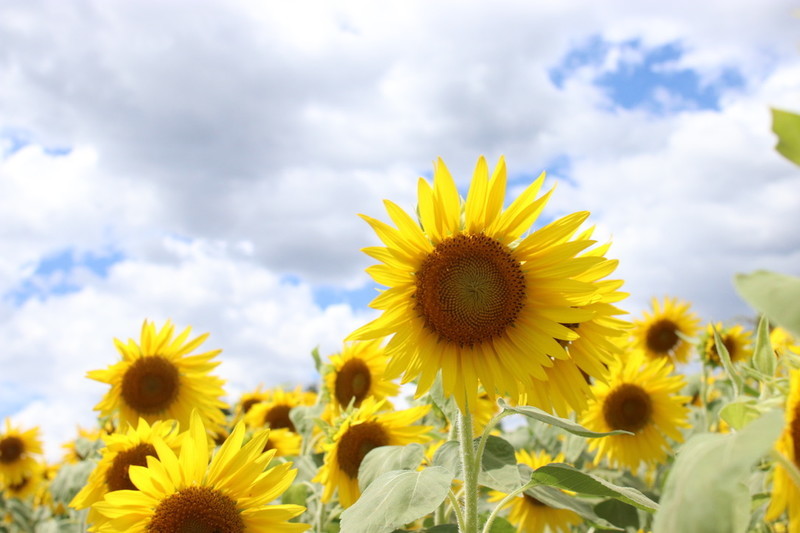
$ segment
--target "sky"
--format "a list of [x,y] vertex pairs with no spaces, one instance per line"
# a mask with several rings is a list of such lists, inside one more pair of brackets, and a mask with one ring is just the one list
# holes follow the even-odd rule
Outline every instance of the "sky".
[[636,319],[655,296],[686,299],[703,320],[736,320],[753,314],[733,290],[732,275],[762,268],[800,275],[800,170],[776,154],[769,107],[800,111],[800,20],[791,1],[648,2],[569,0],[557,2],[499,1],[263,1],[3,0],[0,7],[0,355],[0,417],[43,430],[49,456],[59,456],[58,445],[95,421],[94,407],[108,387],[84,376],[119,360],[112,339],[137,339],[144,318],[210,335],[203,348],[223,348],[217,373],[226,380],[229,399],[258,385],[309,385],[318,380],[309,353],[317,345],[324,356],[339,351],[346,334],[377,315],[366,306],[376,289],[363,270],[372,263],[359,249],[379,243],[359,212],[388,221],[381,201],[387,197],[413,213],[418,176],[431,177],[433,160],[442,156],[464,193],[479,155],[494,165],[502,154],[508,165],[510,198],[544,170],[556,189],[542,220],[588,209],[599,237],[614,242],[608,255],[621,261],[617,272],[631,296],[621,305]]

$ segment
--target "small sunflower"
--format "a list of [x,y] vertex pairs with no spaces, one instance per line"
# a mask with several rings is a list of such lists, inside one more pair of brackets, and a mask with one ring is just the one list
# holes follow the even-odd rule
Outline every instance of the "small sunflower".
[[248,392],[242,393],[235,407],[235,420],[240,420],[246,415],[253,406],[261,402],[268,400],[271,392],[262,389],[262,385],[259,385],[256,389]]
[[79,427],[77,429],[78,433],[77,437],[61,445],[64,450],[63,462],[73,464],[87,459],[87,456],[83,456],[83,451],[79,449],[78,444],[81,440],[85,440],[94,442],[99,440],[107,433],[102,429],[86,429]]
[[[568,533],[573,527],[583,523],[583,519],[576,513],[570,510],[553,508],[531,496],[523,493],[510,503],[511,507],[508,517],[509,522],[516,527],[519,533]],[[545,451],[531,454],[525,450],[518,450],[515,454],[518,463],[528,465],[534,470],[542,466],[555,462],[564,462],[564,456],[560,454],[553,458]],[[497,491],[490,491],[489,502],[498,502],[507,495]]]
[[313,405],[316,400],[316,393],[305,391],[299,386],[292,391],[285,391],[281,386],[267,391],[263,400],[257,403],[253,404],[245,416],[245,421],[248,427],[255,429],[267,427],[274,429],[284,428],[295,432],[296,428],[289,415],[292,407]]
[[44,476],[45,468],[43,464],[36,462],[30,469],[25,471],[21,480],[15,483],[9,483],[4,485],[0,484],[0,489],[2,489],[2,496],[6,499],[14,498],[20,500],[25,500],[35,495],[41,488],[45,480]]
[[298,434],[286,428],[270,429],[269,437],[265,445],[264,451],[275,450],[275,457],[279,457],[296,456],[300,454],[302,441],[302,437]]
[[543,174],[504,210],[507,171],[502,158],[490,178],[485,158],[479,158],[466,200],[462,202],[454,181],[441,159],[435,163],[433,188],[422,178],[419,182],[418,207],[419,223],[388,199],[384,202],[395,227],[362,215],[386,246],[366,248],[364,252],[382,263],[366,269],[376,282],[387,287],[370,305],[384,313],[351,334],[348,340],[365,340],[393,336],[385,348],[389,357],[387,378],[402,377],[403,384],[417,378],[417,397],[427,391],[440,371],[445,394],[454,396],[462,412],[473,409],[480,383],[493,400],[496,394],[518,396],[521,387],[533,386],[535,379],[546,379],[545,369],[553,366],[552,360],[571,358],[559,341],[574,341],[580,336],[565,325],[587,321],[594,315],[580,308],[595,300],[596,285],[576,278],[605,259],[600,257],[576,256],[595,242],[587,239],[569,240],[589,215],[585,212],[573,213],[527,235],[551,194],[536,198],[544,182]]
[[630,353],[625,362],[616,362],[611,366],[609,384],[597,383],[592,386],[595,397],[581,417],[581,424],[593,431],[604,432],[615,430],[629,431],[634,435],[614,435],[589,441],[589,451],[597,450],[597,459],[606,458],[612,466],[621,465],[635,471],[642,462],[649,466],[663,462],[670,450],[668,438],[679,442],[683,440],[680,428],[689,427],[687,403],[691,401],[690,397],[677,395],[686,383],[681,375],[672,375],[673,367],[667,358],[647,359],[640,353]]
[[770,343],[777,357],[781,357],[788,353],[793,353],[796,355],[800,355],[800,345],[797,344],[797,340],[793,336],[793,335],[783,328],[779,327],[774,327],[770,332]]
[[160,420],[175,419],[183,426],[187,426],[192,409],[198,410],[208,431],[217,432],[223,429],[225,421],[223,409],[228,406],[222,399],[224,381],[208,373],[220,363],[212,360],[222,350],[215,350],[194,355],[188,355],[207,338],[205,334],[187,342],[191,328],[187,328],[173,340],[174,326],[170,321],[158,332],[153,322],[145,321],[142,328],[140,345],[131,339],[125,344],[115,338],[115,344],[123,359],[105,370],[95,370],[88,373],[89,378],[111,385],[110,389],[95,409],[100,411],[102,417],[119,416],[120,426],[136,425],[140,417],[151,423]]
[[379,400],[395,396],[399,393],[399,384],[383,379],[388,359],[382,344],[382,338],[369,341],[346,343],[341,353],[330,356],[331,370],[324,375],[324,385],[331,397],[329,404],[336,415],[346,408],[353,402],[353,406],[359,407],[365,398],[372,397]]
[[22,482],[28,472],[32,471],[36,466],[38,456],[42,455],[42,445],[39,435],[39,428],[35,427],[25,431],[12,427],[10,419],[6,417],[5,424],[5,431],[0,434],[0,485],[14,485]]
[[[79,510],[89,508],[95,503],[101,501],[106,493],[118,490],[136,490],[129,476],[129,467],[133,465],[146,466],[148,457],[157,457],[154,441],[157,437],[173,450],[178,450],[182,437],[178,432],[177,422],[171,421],[157,421],[151,426],[143,419],[139,419],[138,427],[129,426],[127,431],[104,436],[105,447],[100,450],[101,457],[84,486],[72,500],[69,506]],[[93,507],[89,512],[88,521],[96,526],[103,522],[103,517]]]
[[652,301],[652,314],[645,312],[643,320],[635,321],[632,332],[635,346],[640,349],[651,359],[668,358],[675,362],[686,363],[692,346],[680,336],[692,337],[698,332],[700,320],[695,314],[691,312],[689,303],[675,299],[665,298],[662,306],[655,297]]
[[[794,533],[800,532],[800,488],[794,482],[785,468],[778,463],[773,472],[773,485],[770,503],[765,516],[766,520],[773,521],[779,518],[786,510],[789,520],[789,532]],[[790,388],[785,408],[786,425],[775,446],[777,451],[800,469],[800,370],[794,369],[789,372]]]
[[381,411],[387,408],[386,400],[376,401],[372,398],[366,398],[360,407],[351,411],[342,422],[331,441],[323,446],[325,454],[324,463],[314,480],[324,484],[322,501],[329,502],[338,488],[339,502],[344,508],[350,507],[359,497],[358,471],[362,461],[369,451],[380,446],[393,445],[404,445],[414,442],[422,443],[430,440],[426,433],[433,428],[427,426],[413,425],[429,411],[430,406],[419,406],[400,411]]
[[102,533],[142,533],[146,532],[177,533],[192,531],[234,533],[276,531],[288,533],[306,531],[309,525],[287,521],[303,513],[304,507],[295,505],[271,505],[291,484],[297,471],[291,469],[292,463],[284,463],[267,469],[275,451],[262,452],[268,437],[268,430],[259,431],[244,447],[245,426],[239,422],[229,437],[209,462],[209,440],[200,415],[196,412],[191,415],[189,430],[185,436],[178,455],[160,438],[153,439],[158,458],[148,457],[146,466],[131,466],[130,478],[137,490],[123,490],[107,493],[102,501],[92,506],[107,519],[97,530]]
[[709,324],[706,329],[706,338],[703,347],[703,358],[712,366],[719,367],[723,364],[717,351],[714,333],[715,328],[723,344],[728,352],[732,363],[748,360],[753,355],[752,344],[752,333],[744,330],[743,326],[737,324],[728,328],[724,328],[720,322],[713,325]]

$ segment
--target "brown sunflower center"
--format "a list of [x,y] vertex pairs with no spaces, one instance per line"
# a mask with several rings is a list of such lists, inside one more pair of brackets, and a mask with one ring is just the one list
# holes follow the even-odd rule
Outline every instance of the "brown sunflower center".
[[639,386],[625,383],[612,390],[606,398],[603,405],[603,414],[606,422],[612,429],[629,431],[634,433],[642,429],[650,422],[652,414],[652,401],[648,393]]
[[523,493],[524,498],[526,502],[527,503],[537,507],[547,507],[547,505],[536,498],[526,493]]
[[8,485],[8,489],[10,490],[12,494],[18,494],[22,492],[33,480],[32,476],[24,476],[20,482],[16,483],[12,483]]
[[[735,339],[730,335],[724,335],[722,338],[722,343],[728,352],[731,362],[736,361],[738,356],[737,344]],[[709,360],[718,364],[721,364],[721,359],[716,346],[716,342],[712,342],[709,351]]]
[[136,360],[125,373],[122,382],[121,393],[124,400],[133,410],[146,415],[159,413],[165,411],[177,399],[180,383],[178,370],[173,363],[160,356],[147,356]]
[[8,464],[16,462],[21,457],[25,450],[24,442],[19,437],[13,436],[7,436],[0,440],[0,463]]
[[446,239],[439,243],[425,259],[416,275],[416,310],[423,319],[426,327],[448,341],[465,347],[490,340],[503,334],[516,320],[524,304],[526,292],[525,277],[520,264],[506,246],[483,234],[461,234]]
[[241,405],[241,409],[244,414],[248,413],[251,408],[258,403],[259,403],[263,400],[256,398],[250,398],[244,401],[243,401]]
[[341,469],[352,479],[357,479],[360,465],[367,453],[375,448],[389,444],[389,436],[383,426],[374,420],[351,426],[340,438],[337,448],[337,460]]
[[204,486],[190,486],[170,495],[159,503],[147,527],[147,532],[168,533],[241,533],[245,531],[245,525],[235,501],[218,491]]
[[264,418],[264,425],[266,425],[273,429],[287,428],[292,431],[295,431],[295,427],[289,416],[292,407],[285,404],[278,404],[266,411]]
[[107,471],[105,478],[109,491],[124,490],[138,490],[131,480],[129,474],[129,467],[133,465],[142,466],[147,466],[146,456],[152,456],[156,458],[157,454],[153,445],[149,443],[139,443],[133,447],[118,453],[113,460],[111,465]]
[[660,319],[654,323],[648,328],[646,338],[646,345],[652,351],[661,354],[666,354],[676,347],[680,339],[677,333],[679,330],[678,326],[672,320],[666,319]]
[[354,406],[359,407],[368,394],[371,383],[371,373],[369,368],[363,360],[355,358],[347,361],[338,372],[335,381],[335,396],[339,404],[343,407],[348,406],[351,400],[354,400]]

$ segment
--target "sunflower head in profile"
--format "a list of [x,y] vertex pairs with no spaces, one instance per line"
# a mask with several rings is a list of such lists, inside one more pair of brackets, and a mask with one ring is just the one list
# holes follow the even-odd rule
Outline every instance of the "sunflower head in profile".
[[[800,530],[800,488],[793,480],[791,476],[781,464],[777,463],[772,475],[773,484],[770,502],[765,517],[770,522],[776,520],[787,511],[789,522],[789,531],[794,532]],[[785,407],[785,416],[786,424],[782,433],[775,445],[776,451],[793,463],[796,467],[800,469],[800,370],[792,369],[789,374],[790,387]]]
[[461,200],[455,183],[441,158],[435,162],[432,188],[425,179],[419,179],[417,221],[388,199],[384,202],[394,226],[363,215],[385,246],[367,248],[363,251],[381,263],[366,269],[374,280],[387,288],[369,304],[383,314],[351,334],[348,340],[365,340],[392,336],[385,349],[389,358],[387,378],[401,377],[403,384],[417,378],[417,396],[427,391],[440,371],[445,394],[454,396],[462,411],[472,411],[481,384],[492,399],[498,394],[514,397],[537,380],[546,379],[545,369],[553,366],[553,359],[571,359],[561,342],[576,341],[580,335],[565,325],[587,321],[595,314],[582,308],[596,299],[596,284],[578,278],[605,258],[579,255],[596,241],[572,238],[589,215],[583,211],[560,218],[529,234],[530,229],[551,195],[537,196],[544,182],[544,174],[532,183],[508,207],[504,208],[507,177],[503,158],[490,176],[485,158],[479,158],[466,199]]
[[705,332],[705,338],[703,345],[702,356],[707,363],[714,367],[719,367],[723,365],[718,352],[714,335],[715,328],[723,344],[727,350],[732,363],[748,360],[753,355],[752,344],[752,333],[744,329],[744,327],[738,324],[727,328],[720,323],[708,325]]
[[265,392],[264,399],[257,403],[253,404],[245,416],[245,421],[248,427],[255,429],[267,427],[274,429],[287,429],[295,433],[296,429],[289,415],[292,407],[313,405],[316,400],[316,393],[305,391],[299,386],[292,390],[288,391],[279,386]]
[[427,434],[432,428],[428,426],[413,425],[429,411],[430,405],[419,406],[400,411],[386,411],[388,404],[385,400],[377,401],[373,398],[366,398],[360,407],[352,410],[344,418],[330,442],[323,445],[324,463],[314,480],[324,484],[322,501],[329,502],[338,488],[339,502],[345,508],[351,506],[359,497],[358,473],[361,463],[368,452],[377,447],[389,445],[404,445],[414,442],[424,443],[431,439]]
[[268,468],[275,451],[263,451],[269,431],[260,430],[244,446],[245,426],[239,422],[212,459],[207,431],[199,414],[195,412],[191,416],[190,426],[177,455],[162,439],[155,437],[153,442],[158,457],[148,457],[146,466],[130,466],[130,479],[137,490],[121,490],[107,493],[102,501],[92,506],[106,520],[95,530],[102,533],[182,533],[191,531],[234,533],[276,531],[290,533],[308,530],[308,524],[288,522],[305,511],[303,507],[295,505],[271,505],[291,484],[296,474],[289,462]]
[[678,395],[685,384],[682,375],[672,375],[673,367],[667,358],[649,359],[635,352],[628,355],[625,361],[616,362],[610,366],[609,383],[595,383],[592,387],[595,397],[581,417],[581,424],[594,431],[603,432],[622,429],[634,435],[616,435],[590,440],[588,450],[596,450],[598,460],[606,458],[613,467],[620,465],[635,471],[641,464],[652,466],[664,461],[672,447],[669,440],[682,441],[681,428],[689,427],[687,403],[691,401],[691,397]]
[[330,396],[329,404],[333,410],[333,418],[347,408],[351,404],[358,408],[366,398],[370,397],[379,400],[395,396],[399,393],[399,385],[383,378],[388,360],[382,344],[382,338],[370,341],[346,343],[341,353],[330,356],[329,370],[323,377],[325,389]]
[[[118,490],[136,490],[129,476],[129,467],[133,465],[147,466],[147,457],[158,457],[154,444],[156,437],[173,450],[178,450],[182,437],[178,431],[178,424],[174,421],[157,421],[151,426],[143,419],[139,419],[137,427],[129,426],[127,431],[103,436],[105,447],[100,450],[101,457],[84,486],[72,500],[70,506],[79,510],[89,508],[95,503],[101,501],[106,493]],[[88,521],[96,526],[104,522],[103,517],[92,508],[89,512]]]
[[24,431],[11,425],[10,418],[5,418],[5,431],[0,434],[0,485],[13,485],[21,483],[29,472],[36,468],[37,462],[42,453],[42,445],[39,435],[39,428],[35,427]]
[[[583,523],[583,519],[576,513],[570,510],[553,508],[531,496],[523,493],[511,502],[508,517],[509,522],[516,527],[519,533],[568,533],[573,527]],[[544,451],[532,454],[525,450],[519,450],[515,452],[517,463],[528,465],[534,470],[542,466],[555,462],[564,462],[564,458],[561,453],[554,458]],[[489,495],[489,502],[497,502],[503,499],[507,494],[492,490]]]
[[188,355],[203,343],[208,334],[189,340],[191,328],[187,328],[174,339],[174,326],[169,320],[159,331],[152,322],[145,321],[142,328],[140,344],[130,339],[126,345],[115,338],[115,344],[123,359],[106,369],[91,371],[87,374],[89,378],[111,385],[110,389],[95,408],[105,417],[118,416],[119,426],[136,425],[141,417],[151,424],[158,420],[176,419],[183,427],[188,426],[190,414],[195,408],[203,419],[206,428],[213,432],[221,431],[225,422],[224,408],[228,405],[220,399],[224,393],[222,386],[224,381],[208,373],[220,363],[213,360],[222,350],[215,350],[193,355]]
[[690,309],[689,303],[675,299],[665,298],[662,305],[655,297],[652,301],[652,313],[645,312],[642,320],[635,321],[632,333],[635,347],[640,348],[650,359],[666,358],[679,363],[687,363],[692,345],[681,337],[693,337],[698,332],[700,320]]

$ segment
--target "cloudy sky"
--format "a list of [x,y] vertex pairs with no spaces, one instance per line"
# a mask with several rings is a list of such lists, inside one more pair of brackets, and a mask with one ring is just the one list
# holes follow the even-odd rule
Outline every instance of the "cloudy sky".
[[0,415],[21,424],[43,426],[50,454],[81,425],[90,426],[105,386],[84,378],[86,371],[106,367],[118,358],[111,339],[137,338],[144,318],[212,333],[204,347],[224,349],[220,369],[231,397],[254,386],[315,382],[309,351],[318,344],[325,355],[340,349],[342,337],[372,316],[366,305],[375,289],[363,271],[371,262],[358,249],[378,242],[357,212],[385,219],[381,200],[388,197],[412,211],[418,176],[430,176],[434,158],[442,156],[463,189],[479,155],[507,158],[512,194],[544,170],[558,186],[545,218],[588,209],[602,236],[612,238],[634,317],[657,295],[686,298],[706,321],[745,316],[750,312],[731,287],[732,274],[762,268],[800,275],[800,171],[774,153],[769,107],[800,110],[800,22],[790,1],[591,2],[263,1],[4,0],[0,5],[0,363]]

